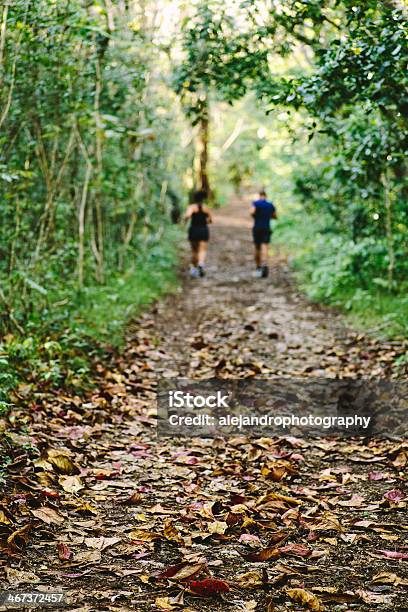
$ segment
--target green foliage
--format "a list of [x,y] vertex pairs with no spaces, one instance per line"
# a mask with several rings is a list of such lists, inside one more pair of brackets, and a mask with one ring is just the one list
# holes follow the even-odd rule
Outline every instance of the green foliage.
[[[395,0],[379,3],[373,0],[356,3],[351,0],[330,1],[300,0],[232,4],[215,12],[213,2],[203,0],[199,5],[194,20],[185,29],[183,42],[185,53],[178,83],[180,89],[192,87],[198,91],[200,86],[231,103],[250,90],[254,91],[263,109],[273,114],[277,108],[288,113],[291,132],[297,137],[302,155],[293,152],[291,175],[294,196],[321,232],[318,238],[307,243],[313,244],[316,269],[309,282],[326,298],[342,291],[372,291],[376,287],[384,293],[404,295],[408,270],[408,170],[407,165],[408,137],[407,14],[403,4]],[[237,182],[237,177],[253,178],[259,184],[259,176],[265,176],[260,160],[265,161],[264,146],[257,148],[255,139],[246,134],[224,155],[230,169],[223,176]],[[242,157],[258,157],[258,163],[244,164]],[[276,154],[270,161],[271,176],[275,175]],[[227,67],[234,64],[233,78]],[[308,146],[302,141],[306,130]],[[238,52],[236,45],[245,40]],[[300,115],[303,125],[296,125]]]
[[173,285],[177,234],[171,224],[180,212],[185,192],[184,175],[189,163],[189,151],[181,146],[184,125],[174,92],[165,84],[169,60],[155,40],[153,2],[91,3],[83,1],[17,0],[1,4],[0,15],[0,332],[2,343],[0,363],[0,401],[5,408],[12,388],[33,383],[42,388],[72,385],[82,388],[86,383],[91,358],[102,342],[119,345],[128,318]]
[[298,281],[311,299],[317,302],[322,302],[341,308],[362,327],[374,330],[380,330],[388,336],[406,337],[408,333],[408,302],[407,295],[408,286],[406,279],[399,287],[401,293],[394,295],[387,292],[387,281],[385,280],[386,264],[384,260],[387,247],[371,237],[356,242],[345,237],[342,233],[334,234],[327,231],[328,221],[306,213],[301,209],[291,213],[291,218],[285,218],[279,222],[275,240],[292,256],[292,262]]
[[110,277],[105,286],[95,285],[76,293],[67,288],[66,297],[40,316],[35,308],[26,323],[24,340],[18,335],[7,334],[0,345],[0,415],[11,407],[10,393],[16,392],[23,397],[31,397],[31,389],[57,389],[70,386],[80,393],[89,387],[93,358],[103,358],[103,347],[107,345],[118,349],[122,344],[127,321],[153,301],[176,286],[177,246],[180,239],[180,230],[172,228],[167,228],[161,244],[157,244],[138,256],[133,265],[125,273]]
[[97,284],[101,285],[127,272],[140,253],[156,244],[183,196],[182,176],[188,161],[187,155],[173,153],[180,150],[179,135],[181,131],[175,97],[155,71],[159,61],[165,63],[159,47],[153,43],[148,8],[125,3],[120,6],[92,4],[78,0],[62,4],[47,0],[32,2],[18,0],[6,6],[2,13],[3,68],[1,73],[0,116],[3,124],[0,139],[0,277],[7,306],[1,321],[3,332],[21,330],[29,320],[53,317],[54,302],[75,299],[78,291],[84,295]]

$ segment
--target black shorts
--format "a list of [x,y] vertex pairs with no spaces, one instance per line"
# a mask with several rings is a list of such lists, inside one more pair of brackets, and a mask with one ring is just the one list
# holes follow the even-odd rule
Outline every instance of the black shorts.
[[188,239],[193,242],[204,241],[206,242],[209,241],[209,231],[208,227],[204,226],[193,226],[189,228],[188,233]]
[[267,228],[253,228],[252,232],[253,234],[253,240],[254,244],[258,245],[263,244],[267,244],[270,242],[271,236],[271,230]]

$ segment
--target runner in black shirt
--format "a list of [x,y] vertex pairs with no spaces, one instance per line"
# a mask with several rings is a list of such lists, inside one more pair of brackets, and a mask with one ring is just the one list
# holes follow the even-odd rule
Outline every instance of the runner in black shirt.
[[197,191],[193,194],[192,203],[188,208],[185,215],[185,219],[190,221],[188,232],[188,238],[190,242],[192,252],[190,273],[193,278],[204,276],[205,272],[204,266],[209,238],[209,233],[208,224],[213,222],[208,208],[203,205],[206,195],[205,191]]

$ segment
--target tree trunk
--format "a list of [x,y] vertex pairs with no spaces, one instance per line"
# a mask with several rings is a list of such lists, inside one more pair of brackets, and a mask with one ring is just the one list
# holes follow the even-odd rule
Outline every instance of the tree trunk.
[[389,178],[389,172],[387,168],[383,175],[384,196],[386,216],[386,233],[388,257],[388,287],[391,292],[393,287],[394,277],[395,260],[394,243],[392,227],[392,197]]
[[96,71],[95,94],[94,110],[95,122],[95,144],[96,166],[96,182],[94,198],[95,239],[93,246],[93,250],[96,260],[97,265],[96,276],[99,283],[104,283],[104,235],[103,228],[102,205],[103,154],[102,151],[102,123],[100,113],[100,99],[102,87],[102,68],[99,56],[96,61]]
[[198,125],[198,131],[196,144],[195,167],[195,183],[197,189],[203,190],[207,193],[207,197],[210,197],[211,191],[208,168],[209,160],[209,109],[208,100],[206,97],[202,105],[201,116]]

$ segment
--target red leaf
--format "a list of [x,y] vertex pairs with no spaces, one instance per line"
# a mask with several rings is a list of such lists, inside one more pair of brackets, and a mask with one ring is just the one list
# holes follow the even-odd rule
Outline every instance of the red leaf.
[[188,565],[188,562],[183,562],[176,564],[177,565],[170,566],[165,570],[157,575],[158,578],[170,578],[175,575],[178,571],[187,565]]
[[190,590],[199,595],[204,596],[212,596],[212,595],[224,592],[228,592],[230,589],[229,585],[226,581],[214,579],[207,579],[200,581],[192,581],[189,585]]
[[73,553],[72,552],[66,544],[62,543],[58,543],[57,546],[59,559],[63,561],[68,560],[72,557]]
[[205,568],[206,564],[204,562],[193,564],[185,561],[169,567],[165,570],[156,576],[160,579],[165,578],[173,579],[181,581],[189,580],[194,576],[198,574]]
[[394,502],[398,502],[403,500],[406,498],[406,494],[400,489],[394,489],[385,493],[384,496],[387,499]]
[[60,496],[59,492],[49,489],[46,488],[41,490],[42,494],[46,497],[54,499],[58,499]]
[[307,547],[300,544],[289,544],[285,546],[280,548],[280,551],[287,554],[297,556],[303,557],[307,557],[311,555],[312,551]]
[[388,558],[397,559],[404,559],[404,560],[408,559],[408,553],[404,553],[395,551],[385,550],[381,550],[377,551],[379,552],[384,556]]
[[388,477],[383,473],[376,471],[372,471],[368,473],[369,480],[376,481],[382,480]]

